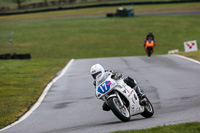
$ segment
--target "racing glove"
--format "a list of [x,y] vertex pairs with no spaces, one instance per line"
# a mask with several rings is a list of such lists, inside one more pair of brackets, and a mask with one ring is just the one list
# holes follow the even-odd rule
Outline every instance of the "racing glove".
[[113,72],[111,78],[115,79],[116,80],[120,79],[122,76],[123,75],[116,72]]
[[96,79],[93,83],[93,84],[96,89]]

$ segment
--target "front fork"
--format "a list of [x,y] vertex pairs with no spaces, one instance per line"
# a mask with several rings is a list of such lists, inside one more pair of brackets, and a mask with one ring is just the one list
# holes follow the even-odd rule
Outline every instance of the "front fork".
[[116,90],[115,93],[121,105],[122,108],[124,105],[123,101],[121,99],[121,97],[120,97],[118,92]]
[[124,104],[120,96],[119,97],[119,93],[116,91],[115,90],[115,94],[113,94],[106,98],[107,97],[102,97],[102,100],[105,101],[108,106],[107,99],[109,99],[111,97],[117,97],[122,108],[124,105]]

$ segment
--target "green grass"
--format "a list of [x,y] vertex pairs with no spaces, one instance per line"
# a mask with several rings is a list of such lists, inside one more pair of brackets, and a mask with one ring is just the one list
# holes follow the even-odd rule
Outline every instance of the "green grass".
[[67,64],[68,59],[62,60],[64,59],[33,59],[31,60],[5,60],[7,61],[0,60],[0,115],[0,128],[1,128],[15,121],[23,114],[28,110],[31,105],[35,102],[38,97],[42,92],[46,85],[55,75],[55,73],[59,71],[62,66],[63,68],[66,62]]
[[[200,49],[199,51],[191,52],[180,52],[179,54],[193,59],[200,61]],[[197,43],[197,45],[198,45],[198,44]]]
[[[66,17],[85,16],[106,16],[106,13],[115,13],[117,8],[121,7],[120,6],[116,6],[114,7],[106,7],[92,8],[73,10],[68,10],[49,12],[40,13],[28,14],[15,15],[7,16],[0,16],[0,24],[3,23],[10,22],[31,20],[46,19],[61,18]],[[178,12],[189,11],[199,11],[200,9],[200,2],[196,2],[198,3],[183,3],[176,5],[178,4],[173,4],[155,5],[150,5],[134,6],[134,10],[135,14],[144,13],[164,12],[175,12],[180,11]],[[132,8],[132,6],[124,6],[122,7],[128,8]]]
[[111,132],[114,133],[199,133],[200,131],[200,122],[195,122],[191,123],[186,123],[174,125],[166,126],[161,126],[148,129],[136,130],[125,131],[121,131]]
[[[109,0],[105,1],[93,0],[88,0],[84,2],[81,0],[76,0],[76,2],[72,4],[66,3],[67,4],[61,3],[62,8],[63,7],[73,7],[80,6],[95,5],[99,4],[116,3],[120,3],[135,2],[139,2],[137,1],[141,2],[158,1],[180,1],[178,0]],[[12,2],[7,0],[0,0],[0,7],[8,7],[12,10],[14,10],[14,12],[18,10],[19,11],[25,11],[23,10],[19,10],[17,9],[18,7],[16,2]],[[22,7],[24,5],[36,3],[42,3],[45,1],[43,0],[26,0],[25,2],[21,3]],[[53,0],[47,0],[49,6],[47,7],[43,7],[43,9],[54,8],[56,8],[60,5],[52,6],[50,2]],[[52,1],[57,1],[58,3],[58,0],[54,0]],[[29,9],[24,9],[27,10],[31,10]],[[37,8],[36,9],[37,11]]]
[[18,53],[26,52],[31,52],[33,58],[83,58],[100,57],[117,56],[121,56],[144,55],[143,42],[144,38],[149,31],[151,31],[155,34],[157,41],[157,45],[155,50],[155,54],[164,54],[173,49],[179,49],[180,51],[184,51],[183,42],[191,40],[197,40],[198,43],[200,40],[198,36],[200,33],[200,18],[196,15],[190,15],[184,16],[156,16],[146,17],[120,18],[109,18],[89,19],[67,20],[54,21],[34,22],[20,23],[22,24],[6,25],[0,26],[1,29],[5,31],[14,31],[14,41],[16,48],[15,48]]
[[[156,35],[157,43],[154,55],[163,54],[167,54],[168,50],[177,49],[183,52],[183,41],[197,40],[200,43],[200,19],[199,15],[177,15],[173,16],[154,16],[144,17],[122,18],[109,18],[87,19],[65,20],[42,21],[36,22],[29,22],[14,24],[0,25],[0,31],[3,32],[14,31],[14,39],[15,51],[18,53],[31,53],[33,59],[29,60],[0,60],[0,129],[14,121],[26,111],[37,99],[49,81],[54,77],[55,73],[59,70],[72,58],[78,59],[79,58],[113,57],[122,56],[128,56],[145,55],[143,44],[144,38],[149,31],[151,31]],[[60,18],[58,16],[65,16],[66,12],[62,11],[63,12],[54,12],[33,14],[12,16],[0,17],[0,21],[8,22],[15,21],[17,17],[28,21],[31,17],[40,18],[45,18],[48,13],[52,17]],[[88,14],[92,9],[88,9],[83,13]],[[69,11],[72,13],[74,12],[79,14],[82,10],[75,11]],[[195,55],[199,58],[199,52]]]

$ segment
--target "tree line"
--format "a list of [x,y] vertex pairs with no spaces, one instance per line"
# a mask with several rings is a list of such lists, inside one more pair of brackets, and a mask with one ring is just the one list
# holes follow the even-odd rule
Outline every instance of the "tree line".
[[[43,0],[42,2],[29,4],[25,6],[22,6],[22,4],[28,1],[31,1],[29,0],[4,0],[4,1],[12,3],[16,3],[18,7],[18,9],[24,9],[25,7],[29,8],[27,7],[34,7],[32,8],[37,7],[45,7],[46,6],[47,7],[49,3],[52,5],[60,5],[62,3],[73,3],[77,1],[75,0],[64,0],[50,1],[50,2],[47,0]],[[88,0],[81,0],[85,2]]]

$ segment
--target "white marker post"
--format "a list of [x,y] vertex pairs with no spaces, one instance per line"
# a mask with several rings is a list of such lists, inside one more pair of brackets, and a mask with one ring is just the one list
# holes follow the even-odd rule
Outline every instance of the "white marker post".
[[177,49],[173,50],[168,51],[168,54],[174,54],[179,52],[179,50]]
[[198,51],[197,45],[197,41],[195,40],[193,41],[184,42],[184,44],[185,52]]

